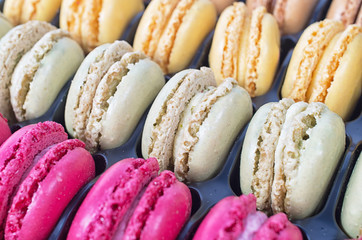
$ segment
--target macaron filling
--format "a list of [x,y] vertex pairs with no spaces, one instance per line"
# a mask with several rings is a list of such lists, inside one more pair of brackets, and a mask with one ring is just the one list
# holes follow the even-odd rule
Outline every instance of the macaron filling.
[[260,54],[261,51],[260,42],[262,30],[262,21],[266,11],[265,7],[259,7],[252,12],[251,24],[248,47],[249,50],[247,56],[247,62],[245,82],[245,89],[249,92],[251,96],[255,96],[256,87],[256,83],[258,79],[258,71],[257,71]]
[[138,195],[147,184],[157,175],[157,171],[149,169],[150,165],[145,161],[138,160],[130,162],[124,172],[128,174],[120,174],[119,178],[114,180],[113,188],[107,190],[107,196],[106,200],[99,204],[98,210],[95,214],[92,221],[89,224],[87,228],[87,236],[91,239],[99,239],[100,236],[113,236],[127,212],[130,208],[134,200],[137,199]]
[[19,70],[20,76],[15,76],[21,78],[16,80],[19,86],[12,86],[12,89],[15,89],[15,91],[11,91],[16,101],[11,101],[15,106],[12,107],[18,119],[25,120],[26,111],[24,107],[23,107],[26,100],[27,95],[30,90],[33,79],[38,69],[42,64],[42,59],[53,49],[60,39],[67,37],[70,37],[68,33],[62,30],[58,29],[48,33],[41,39],[34,46],[25,56],[27,60],[27,64]]
[[323,70],[322,77],[319,79],[318,84],[319,87],[315,89],[309,99],[309,102],[325,102],[328,92],[328,90],[333,83],[335,74],[347,49],[349,45],[357,35],[361,33],[361,28],[355,25],[349,25],[339,38],[334,48],[333,53],[329,61]]
[[273,104],[263,125],[262,130],[258,139],[255,155],[253,175],[251,188],[253,193],[257,199],[257,207],[261,210],[270,210],[270,197],[273,179],[274,171],[275,152],[279,137],[285,120],[285,116],[287,111],[294,101],[290,99],[283,99],[277,103]]
[[257,211],[257,212],[249,214],[244,221],[244,229],[242,233],[238,236],[237,240],[248,240],[253,239],[253,237],[255,234],[268,218],[263,212]]
[[30,172],[28,177],[29,181],[25,181],[19,188],[18,192],[23,194],[18,194],[14,197],[12,207],[9,212],[7,222],[6,235],[10,234],[14,236],[19,232],[22,226],[22,222],[33,199],[39,187],[41,182],[45,179],[50,171],[68,152],[78,147],[84,148],[85,144],[78,140],[69,140],[61,143],[53,147],[47,152],[42,152],[43,156],[40,160]]
[[191,116],[190,120],[187,124],[186,130],[184,132],[184,138],[182,143],[181,150],[175,158],[175,163],[177,160],[179,168],[174,170],[180,179],[186,179],[189,168],[188,164],[190,160],[190,153],[199,139],[198,133],[200,128],[202,124],[208,116],[209,112],[210,112],[212,107],[220,98],[225,96],[231,91],[233,87],[237,85],[236,81],[230,78],[228,78],[217,87],[210,87],[211,89],[207,92],[204,95],[197,106],[191,109]]
[[109,106],[112,101],[113,97],[117,90],[118,86],[121,82],[123,77],[127,76],[127,75],[130,70],[130,65],[135,65],[143,59],[146,59],[146,57],[143,53],[139,52],[134,52],[130,53],[127,53],[122,56],[121,60],[113,64],[102,79],[97,88],[89,120],[89,122],[94,124],[88,124],[87,126],[85,135],[87,146],[92,149],[96,149],[99,147],[100,139],[102,136],[101,132],[102,130],[102,124],[100,124],[104,116],[107,111]]
[[243,32],[243,28],[246,16],[246,8],[244,4],[234,4],[232,9],[232,13],[227,17],[229,17],[228,22],[226,26],[225,33],[225,43],[224,50],[222,55],[221,68],[221,73],[224,78],[228,77],[232,77],[238,80],[237,71],[239,58],[238,57],[239,49],[241,44],[241,40]]

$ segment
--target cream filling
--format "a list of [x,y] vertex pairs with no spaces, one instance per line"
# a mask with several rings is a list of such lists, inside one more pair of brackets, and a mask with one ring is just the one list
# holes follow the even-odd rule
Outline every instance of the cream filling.
[[229,17],[227,25],[225,31],[225,43],[221,63],[221,73],[223,78],[231,77],[238,80],[237,72],[238,62],[238,53],[241,46],[241,39],[243,34],[244,24],[246,16],[246,9],[244,4],[240,4],[234,3],[233,10],[232,14],[227,17]]
[[338,40],[338,41],[334,47],[333,53],[329,61],[324,68],[322,72],[321,76],[318,80],[317,84],[318,88],[313,91],[312,94],[308,100],[310,102],[325,102],[326,97],[328,93],[328,90],[333,83],[335,74],[340,64],[345,52],[347,51],[348,46],[353,40],[356,36],[362,32],[360,27],[354,25],[350,25],[344,32],[342,36]]
[[[15,114],[18,121],[22,121],[26,120],[26,111],[23,106],[26,100],[27,95],[30,89],[30,85],[39,67],[40,67],[41,61],[53,48],[53,46],[57,43],[59,39],[70,36],[67,32],[59,29],[47,34],[32,48],[30,52],[25,55],[24,60],[19,63],[27,64],[19,68],[20,74],[18,75],[14,73],[14,76],[21,78],[16,79],[16,84],[20,84],[20,86],[13,86],[17,91],[11,91],[13,99],[16,99],[16,101],[12,101],[13,105],[13,109]],[[15,72],[19,71],[16,68]]]
[[313,72],[315,69],[325,49],[330,41],[337,32],[339,32],[339,28],[337,28],[334,21],[329,20],[325,20],[315,24],[315,28],[310,34],[303,51],[301,60],[299,63],[298,69],[293,83],[293,87],[291,92],[288,97],[292,98],[296,101],[306,101],[306,93],[309,86],[311,82]]
[[274,170],[275,152],[278,141],[285,119],[286,113],[289,108],[294,102],[293,100],[285,98],[272,106],[269,112],[259,137],[255,154],[254,168],[251,188],[253,193],[257,199],[257,208],[260,210],[264,210],[270,212],[271,208],[270,206],[271,202],[270,196],[271,194],[272,186],[274,175]]
[[256,82],[258,79],[258,73],[257,69],[259,61],[260,53],[260,42],[262,30],[262,20],[267,10],[263,7],[259,7],[253,11],[252,16],[251,22],[250,33],[247,56],[246,78],[245,79],[245,88],[249,93],[251,97],[255,97],[256,86]]
[[129,70],[129,66],[135,64],[141,60],[146,58],[146,56],[139,52],[133,52],[131,53],[127,53],[123,56],[121,60],[115,63],[110,67],[108,71],[99,84],[97,88],[93,102],[92,108],[88,123],[86,129],[85,136],[87,149],[88,149],[92,152],[96,151],[99,147],[100,140],[101,136],[102,126],[100,123],[106,113],[119,84],[121,83],[123,77],[127,76]]
[[218,99],[228,94],[237,83],[234,79],[228,78],[217,87],[210,90],[202,97],[198,105],[191,109],[191,115],[190,120],[187,124],[186,128],[183,134],[183,139],[181,148],[176,157],[178,164],[177,174],[179,179],[184,180],[187,178],[187,174],[189,170],[188,161],[189,163],[189,156],[199,139],[198,133],[201,126],[207,117],[212,108],[212,106],[216,103]]

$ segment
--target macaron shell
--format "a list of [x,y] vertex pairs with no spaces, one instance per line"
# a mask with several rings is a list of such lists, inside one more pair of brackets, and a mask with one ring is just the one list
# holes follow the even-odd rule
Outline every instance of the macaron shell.
[[340,115],[346,121],[353,111],[361,94],[362,84],[362,71],[360,68],[362,61],[362,53],[360,50],[360,46],[362,46],[362,29],[355,26],[356,33],[352,36],[348,37],[353,39],[348,42],[347,40],[342,46],[335,44],[344,34],[337,35],[331,42],[325,51],[321,60],[315,71],[312,82],[307,95],[311,95],[309,101],[318,101],[315,93],[324,86],[320,86],[320,82],[325,75],[324,72],[331,72],[331,70],[327,70],[326,67],[332,59],[336,59],[335,54],[340,48],[346,50],[340,54],[338,61],[339,65],[333,74],[332,81],[327,91],[324,102],[330,109]]
[[358,238],[360,236],[360,232],[362,228],[362,207],[360,203],[362,202],[362,197],[359,193],[362,191],[361,187],[362,177],[362,154],[360,154],[348,183],[347,189],[344,196],[343,204],[341,212],[341,222],[344,229],[350,237],[354,238]]
[[284,80],[281,93],[282,97],[288,97],[298,101],[306,101],[306,93],[310,83],[314,69],[316,68],[318,62],[322,56],[324,49],[336,34],[344,30],[344,26],[341,22],[334,20],[326,19],[326,20],[312,24],[304,31],[295,48]]
[[[116,147],[124,143],[129,138],[142,115],[161,89],[165,82],[162,71],[156,63],[148,59],[145,59],[133,65],[129,65],[129,71],[127,75],[123,77],[121,83],[117,86],[117,90],[109,104],[109,106],[103,121],[102,122],[102,130],[100,140],[100,145],[102,149],[108,149]],[[139,96],[141,92],[143,96]]]
[[4,17],[2,13],[0,13],[0,39],[12,28],[12,24]]
[[[77,140],[68,140],[55,146],[46,154],[42,158],[21,185],[18,192],[15,197],[8,215],[5,237],[9,239],[46,239],[57,222],[64,209],[80,188],[92,179],[95,175],[95,166],[94,161],[90,154],[84,148],[84,143],[79,144]],[[39,179],[40,175],[35,173],[40,171],[40,174],[46,170],[46,174],[38,183],[36,192],[32,193],[31,202],[27,207],[27,210],[18,221],[19,216],[16,211],[17,205],[24,204],[24,200],[29,193],[30,186],[34,186]],[[11,225],[17,223],[17,221],[21,222],[21,228],[13,234]],[[53,166],[47,169],[48,162],[54,157],[62,157],[56,161]],[[55,147],[60,152],[54,152]],[[48,153],[53,152],[53,157]],[[52,209],[51,214],[49,214],[49,209]],[[64,145],[64,149],[59,147]]]
[[146,185],[156,176],[159,169],[156,159],[151,158],[147,160],[139,159],[125,159],[114,165],[105,172],[98,180],[87,195],[79,209],[74,219],[68,234],[67,239],[80,239],[93,238],[98,239],[102,235],[106,239],[111,239],[123,217],[125,215],[131,204],[145,185]]
[[[252,116],[252,105],[250,96],[245,90],[238,86],[234,86],[229,92],[217,99],[207,114],[207,118],[203,120],[197,134],[198,139],[191,149],[188,153],[188,160],[184,163],[181,157],[184,149],[183,145],[174,145],[175,174],[180,179],[186,178],[189,181],[202,181],[214,176],[221,167],[229,150],[237,135],[243,127]],[[189,121],[183,125],[181,121],[182,128],[177,131],[182,131],[180,136],[183,140],[182,143],[191,141],[188,137],[188,129]],[[186,172],[181,171],[183,165],[187,165],[189,170]],[[181,147],[181,151],[177,150]],[[196,111],[197,107],[193,110]]]
[[[338,115],[329,110],[324,104],[318,103],[311,103],[303,113],[297,115],[304,114],[307,118],[313,118],[311,127],[306,131],[307,140],[302,141],[299,151],[299,155],[296,167],[287,159],[278,154],[282,152],[277,149],[284,149],[284,154],[290,150],[288,137],[284,138],[281,134],[277,148],[276,159],[282,157],[284,165],[286,196],[284,200],[285,211],[291,219],[301,219],[313,214],[323,199],[337,165],[344,151],[345,145],[345,129],[343,121]],[[287,115],[285,124],[282,131],[287,135],[293,134],[293,124],[289,129],[288,124],[290,120]],[[320,113],[314,115],[314,109],[322,108]],[[291,109],[298,104],[294,104]],[[313,121],[315,121],[315,126],[313,126]],[[297,116],[294,119],[300,118]]]
[[355,24],[361,27],[362,27],[362,7],[360,7],[360,9],[356,19]]
[[88,54],[83,61],[79,67],[72,81],[70,88],[68,92],[64,116],[65,120],[65,124],[67,131],[70,135],[74,137],[74,133],[73,126],[75,115],[75,109],[79,103],[79,97],[81,93],[82,87],[88,74],[89,68],[92,63],[95,62],[110,45],[111,44],[105,44],[98,47]]
[[80,44],[82,44],[81,33],[81,21],[82,15],[84,11],[85,6],[82,4],[77,0],[62,0],[59,18],[59,22],[60,28],[66,30],[70,32],[73,39],[74,39]]
[[7,119],[3,117],[1,113],[0,114],[0,147],[1,145],[11,134],[11,132],[9,126],[7,122]]
[[245,224],[244,220],[246,219],[248,215],[256,212],[255,197],[250,194],[248,195],[243,195],[239,197],[234,196],[230,196],[223,199],[216,204],[209,212],[203,220],[198,228],[193,240],[214,239],[236,239],[241,233],[244,230]]
[[[189,64],[197,49],[200,45],[206,36],[213,28],[216,22],[217,13],[214,5],[207,0],[197,0],[187,12],[181,21],[182,22],[177,32],[176,36],[171,36],[164,34],[159,43],[159,47],[162,46],[167,46],[170,37],[174,38],[171,51],[166,65],[167,73],[174,73],[183,69]],[[185,43],[187,43],[188,48],[185,48]],[[171,18],[169,24],[173,22]],[[159,48],[156,52],[156,59],[157,55]],[[163,56],[162,47],[161,49],[161,53]]]
[[222,11],[227,7],[232,4],[235,0],[210,0],[215,6],[217,10],[218,15],[221,14]]
[[341,20],[345,26],[350,25],[348,24],[353,24],[360,8],[362,1],[360,0],[333,0],[329,8],[326,18],[331,19]]
[[182,227],[190,215],[191,211],[192,200],[190,191],[186,185],[178,181],[172,172],[168,171],[164,171],[157,177],[151,181],[142,197],[129,222],[124,234],[124,238],[129,239],[176,239],[177,236]]
[[255,162],[258,139],[261,133],[263,126],[267,119],[268,113],[272,107],[273,103],[267,103],[259,108],[257,112],[254,115],[249,124],[245,137],[241,153],[240,168],[240,182],[241,190],[243,194],[247,194],[252,193],[252,188],[251,190]]
[[[82,61],[84,57],[83,51],[75,41],[67,37],[68,34],[59,29],[48,33],[41,39],[38,42],[20,61],[13,73],[10,90],[11,100],[12,106],[18,121],[22,121],[35,118],[44,114],[49,108],[59,92],[64,85],[75,72]],[[41,53],[41,49],[44,49],[45,53]]]
[[37,20],[50,22],[55,16],[60,7],[61,3],[61,0],[36,0],[38,1],[30,0],[25,0],[23,3],[20,19],[20,22],[23,23],[30,20]]
[[11,123],[14,119],[14,114],[12,111],[10,101],[10,92],[8,87],[10,84],[12,74],[17,64],[24,53],[31,49],[34,44],[47,32],[55,29],[55,27],[45,22],[34,21],[30,21],[25,24],[15,27],[8,32],[0,41],[0,80],[0,111]]

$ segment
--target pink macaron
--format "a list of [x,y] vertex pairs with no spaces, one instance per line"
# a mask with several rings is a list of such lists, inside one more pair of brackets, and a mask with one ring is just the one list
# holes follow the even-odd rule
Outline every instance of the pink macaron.
[[177,180],[173,173],[169,171],[164,171],[157,177],[159,169],[158,162],[154,157],[146,160],[142,159],[125,159],[112,166],[100,177],[86,197],[79,209],[72,223],[67,239],[175,239],[189,216],[191,211],[191,194],[187,186]]
[[67,135],[64,130],[64,129],[60,124],[53,122],[46,122],[25,126],[13,134],[0,146],[0,236],[3,236],[6,218],[7,214],[15,188],[19,185],[23,175],[32,164],[36,155],[46,148],[63,141],[67,139]]
[[1,145],[11,134],[11,133],[6,117],[5,119],[1,113],[0,114],[0,147]]
[[256,199],[254,195],[251,194],[238,197],[234,196],[227,197],[223,199],[212,208],[200,225],[193,239],[195,240],[214,239],[223,239],[254,240],[268,240],[272,239],[279,240],[285,240],[289,239],[298,240],[303,240],[302,235],[298,227],[289,222],[286,215],[284,213],[280,213],[269,218],[263,213],[259,211],[256,211]]
[[39,239],[46,239],[54,227],[63,211],[67,205],[80,189],[95,176],[95,166],[94,161],[91,155],[85,148],[85,144],[76,138],[58,143],[43,150],[36,156],[32,165],[34,165],[28,173],[24,174],[22,182],[18,188],[11,205],[7,218],[5,230],[5,240],[11,240],[20,239],[24,240]]

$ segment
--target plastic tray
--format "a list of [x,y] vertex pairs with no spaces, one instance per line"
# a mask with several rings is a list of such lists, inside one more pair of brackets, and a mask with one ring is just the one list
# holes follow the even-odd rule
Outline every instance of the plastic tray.
[[[346,145],[345,152],[330,183],[327,193],[313,217],[293,222],[303,231],[304,239],[344,239],[348,238],[342,229],[340,222],[340,215],[345,189],[354,165],[362,148],[362,143],[361,139],[362,133],[361,97],[351,120],[346,122]],[[179,234],[178,239],[191,239],[200,223],[211,207],[224,197],[232,195],[240,195],[239,174],[240,153],[247,126],[245,126],[236,139],[228,155],[224,165],[218,175],[207,181],[188,184],[192,194],[193,205],[191,217]],[[87,193],[101,174],[113,164],[125,158],[134,157],[142,157],[141,150],[141,136],[148,109],[142,117],[131,137],[124,145],[114,149],[98,152],[93,155],[96,165],[97,177],[79,191],[66,208],[49,238],[50,239],[65,239],[71,223],[78,208]],[[301,33],[281,37],[281,55],[278,70],[272,88],[267,94],[252,99],[254,112],[261,106],[269,102],[275,102],[281,100],[280,91],[288,64],[292,55],[292,51]],[[29,124],[50,120],[58,122],[64,126],[64,110],[67,92],[70,85],[70,80],[63,88],[47,113],[39,118],[11,125],[12,131]],[[211,44],[213,33],[210,33],[201,45],[190,64],[189,68],[198,68],[202,66],[208,66],[208,53]],[[308,25],[319,20],[323,19],[330,4],[331,0],[320,0],[316,7]],[[133,38],[139,21],[143,13],[140,13],[134,18],[121,38],[132,44]],[[59,21],[58,16],[53,21],[54,25],[58,26]],[[3,5],[3,0],[0,0],[0,9]],[[173,75],[167,75],[166,81]]]

